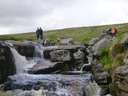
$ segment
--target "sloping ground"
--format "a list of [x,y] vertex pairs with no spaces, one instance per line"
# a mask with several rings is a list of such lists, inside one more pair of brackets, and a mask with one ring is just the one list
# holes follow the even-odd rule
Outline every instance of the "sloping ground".
[[[75,28],[71,28],[56,30],[48,31],[44,33],[44,35],[45,39],[46,39],[54,43],[54,42],[56,43],[58,39],[63,38],[73,38],[73,40],[84,44],[84,43],[88,43],[88,41],[95,37],[99,36],[103,31],[104,30],[105,30],[113,26],[114,26],[118,29],[118,33],[116,37],[117,37],[116,42],[116,43],[120,43],[124,38],[125,37],[125,33],[128,33],[128,23],[126,23],[122,24],[108,25],[100,26],[84,27]],[[30,33],[17,34],[3,35],[0,36],[0,40],[14,40],[19,41],[30,40],[35,41],[36,39],[35,33],[34,32],[30,32]],[[106,50],[102,50],[102,52],[100,60],[101,64],[103,64],[106,69],[110,69],[112,68],[113,60],[112,60],[110,55],[109,53],[109,49],[104,49]]]
[[[73,40],[74,40],[81,43],[86,43],[91,39],[94,37],[98,36],[98,34],[99,36],[101,32],[106,29],[112,27],[110,26],[114,26],[118,29],[118,33],[117,36],[119,41],[123,38],[123,34],[127,32],[128,32],[128,23],[126,23],[122,24],[108,25],[100,26],[84,27],[75,28],[71,28],[56,30],[49,31],[45,32],[45,38],[52,42],[57,42],[58,39],[63,38],[73,38]],[[36,40],[35,33],[31,32],[29,33],[20,34],[6,35],[2,35],[0,36],[0,40],[17,40],[15,41],[30,40],[34,41]]]

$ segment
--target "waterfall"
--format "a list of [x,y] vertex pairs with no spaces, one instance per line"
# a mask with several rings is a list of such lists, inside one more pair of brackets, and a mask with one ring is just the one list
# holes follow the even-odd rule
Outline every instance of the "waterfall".
[[36,63],[35,64],[34,60],[30,60],[28,61],[25,56],[20,55],[15,48],[11,48],[10,46],[10,49],[13,55],[15,61],[16,71],[17,74],[22,73],[26,73],[24,72],[28,70],[26,69],[28,69],[35,65]]
[[[75,82],[73,81],[77,79],[72,77],[71,76],[66,79],[68,80],[66,81],[63,80],[67,78],[64,77],[64,75],[60,75],[60,77],[58,77],[50,75],[49,75],[48,79],[46,75],[42,75],[24,74],[25,75],[21,74],[22,73],[28,73],[24,70],[26,70],[33,67],[36,64],[51,64],[51,62],[47,60],[44,59],[44,55],[43,54],[45,47],[40,44],[36,44],[38,45],[35,45],[35,58],[31,60],[27,60],[25,56],[20,55],[16,49],[12,46],[9,45],[9,47],[13,55],[15,61],[16,69],[16,74],[17,72],[16,76],[21,76],[21,78],[18,77],[16,80],[13,81],[20,80],[19,83],[20,84],[23,82],[26,82],[27,80],[30,82],[31,81],[32,83],[36,81],[36,79],[39,80],[41,80],[41,77],[45,79],[42,79],[42,81],[45,80],[43,81],[49,80],[48,83],[52,82],[53,80],[54,82],[50,84],[53,84],[52,88],[53,87],[55,83],[56,87],[54,88],[57,90],[54,93],[58,94],[58,96],[74,96],[74,95],[70,95],[71,93],[71,88],[69,92],[69,87],[70,86],[66,85],[66,82],[68,85],[69,80],[72,79],[74,79],[70,81],[73,82]],[[85,82],[82,82],[86,80],[80,80],[84,77],[80,77],[83,75],[80,75],[78,81],[82,83],[80,86],[84,86],[82,85],[86,86],[87,87],[84,90],[86,94],[86,96],[101,96],[101,89],[95,81],[91,82],[91,80],[89,81],[87,85],[83,85],[85,84]],[[84,64],[86,65],[83,65],[80,71],[81,72],[83,72],[83,68],[87,65],[89,64]],[[63,86],[59,84],[61,82],[65,82],[65,83],[65,85]],[[31,91],[34,92],[33,94],[37,93],[39,91],[35,92],[37,91]],[[60,81],[56,81],[56,79],[58,79],[61,78]],[[41,90],[40,88],[40,92],[44,90],[43,89]],[[43,96],[41,94],[41,92],[39,96]],[[21,96],[27,96],[22,94]],[[38,96],[36,95],[38,94],[34,95],[32,96]],[[82,96],[80,95],[75,95],[77,96]],[[26,78],[27,76],[30,78]],[[83,78],[87,78],[86,76]],[[33,80],[30,80],[28,79],[32,79]],[[14,75],[13,78],[15,77]],[[25,77],[24,79],[23,76]],[[51,77],[51,81],[50,79]],[[21,93],[23,93],[22,91]],[[20,96],[19,94],[18,96]],[[89,63],[90,65],[90,62]],[[26,83],[23,83],[24,84]],[[66,86],[68,87],[65,87]]]
[[16,74],[25,73],[27,73],[24,71],[27,71],[30,67],[31,69],[33,65],[34,66],[36,63],[35,64],[34,60],[30,60],[28,61],[25,56],[20,55],[16,49],[14,48],[13,44],[9,42],[5,42],[5,44],[10,48],[10,52],[11,51],[14,58],[14,60],[16,68]]
[[35,47],[35,62],[36,60],[37,64],[41,64],[46,65],[44,64],[48,65],[51,65],[52,64],[48,59],[47,61],[44,57],[44,53],[43,55],[45,47],[41,44],[39,43],[40,44],[36,44]]
[[34,65],[39,64],[48,64],[46,65],[51,64],[51,62],[47,60],[44,59],[43,53],[44,47],[40,44],[35,45],[35,58],[34,58],[31,60],[27,60],[25,56],[20,55],[16,49],[14,48],[12,44],[7,42],[7,44],[8,44],[11,51],[13,55],[15,61],[16,71],[17,74],[22,73],[26,73],[27,71],[28,70],[34,66]]
[[15,48],[10,48],[11,51],[13,55],[15,61],[16,71],[17,74],[22,73],[24,72],[24,68],[26,65],[27,63],[28,65],[28,62],[25,57],[20,55],[16,50]]

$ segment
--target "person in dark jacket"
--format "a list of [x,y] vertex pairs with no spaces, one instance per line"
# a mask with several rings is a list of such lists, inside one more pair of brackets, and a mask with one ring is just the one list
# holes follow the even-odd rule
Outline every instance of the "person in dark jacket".
[[39,28],[37,28],[36,32],[37,40],[43,40],[43,31],[41,27]]

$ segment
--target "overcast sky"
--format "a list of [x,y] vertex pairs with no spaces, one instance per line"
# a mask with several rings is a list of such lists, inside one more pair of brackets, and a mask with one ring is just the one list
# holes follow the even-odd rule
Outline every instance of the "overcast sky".
[[57,29],[71,27],[87,26],[98,25],[106,24],[121,23],[128,22],[128,0],[0,0],[0,34],[9,34],[13,33],[30,32],[35,31],[38,26],[43,28],[45,30]]

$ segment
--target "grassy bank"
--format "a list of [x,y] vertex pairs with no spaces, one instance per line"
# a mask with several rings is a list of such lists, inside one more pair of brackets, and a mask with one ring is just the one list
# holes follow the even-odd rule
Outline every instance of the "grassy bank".
[[[45,32],[44,35],[45,38],[52,42],[56,42],[58,39],[63,38],[73,38],[73,40],[81,43],[86,43],[91,39],[99,35],[100,35],[101,32],[106,29],[111,27],[112,26],[116,26],[118,30],[118,34],[117,37],[119,41],[122,39],[124,33],[128,32],[128,24],[126,23],[124,24],[108,25],[100,26],[84,27],[74,28],[70,28],[58,30],[54,30]],[[0,36],[0,40],[14,40],[18,41],[29,40],[35,41],[36,40],[35,33],[33,32],[29,32],[31,33],[18,34],[6,35],[2,35]]]
[[[82,44],[87,43],[88,43],[88,41],[97,36],[99,36],[102,31],[113,26],[117,27],[118,33],[116,37],[117,37],[116,39],[118,43],[122,40],[126,32],[127,34],[128,30],[128,23],[126,23],[124,24],[108,25],[100,26],[84,27],[74,28],[70,28],[58,30],[54,30],[45,32],[44,35],[45,39],[50,40],[48,41],[54,42],[56,43],[58,39],[63,38],[73,38],[74,41],[82,43]],[[20,34],[6,35],[2,35],[0,36],[0,40],[14,40],[19,41],[28,40],[35,41],[36,39],[35,33],[33,32],[29,33]],[[100,62],[104,65],[105,68],[110,69],[112,68],[113,61],[110,56],[109,53],[109,49],[104,49],[106,50],[103,50]]]

